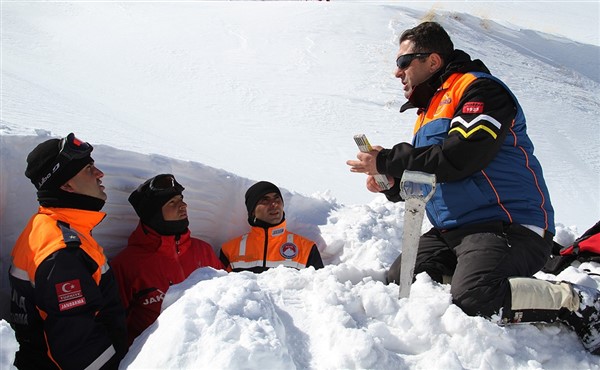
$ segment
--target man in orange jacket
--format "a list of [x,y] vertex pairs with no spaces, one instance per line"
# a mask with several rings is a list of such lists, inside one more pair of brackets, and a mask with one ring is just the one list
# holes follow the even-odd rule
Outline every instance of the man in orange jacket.
[[245,270],[260,273],[270,268],[282,265],[288,267],[300,269],[312,266],[316,269],[323,268],[323,263],[318,248],[314,242],[287,230],[284,211],[284,202],[279,188],[270,182],[260,181],[249,188],[245,195],[245,202],[248,213],[248,221],[251,227],[250,232],[233,239],[223,245],[220,252],[220,258],[227,270],[236,272]]
[[93,149],[90,144],[80,141],[71,133],[66,138],[48,140],[38,145],[28,156],[25,174],[38,190],[39,211],[30,220],[14,246],[9,274],[11,289],[11,309],[10,322],[20,346],[16,354],[14,365],[19,369],[116,369],[127,351],[125,316],[118,294],[117,285],[102,248],[92,236],[92,229],[104,219],[105,213],[100,212],[107,198],[101,179],[104,174],[96,167],[90,155]]
[[121,298],[126,309],[128,335],[130,343],[158,318],[165,293],[171,285],[180,283],[198,268],[204,267],[223,268],[211,245],[202,240],[192,237],[188,225],[187,205],[183,198],[184,187],[180,185],[172,174],[160,174],[146,181],[130,194],[128,199],[140,218],[140,222],[129,238],[127,246],[111,261],[119,287]]

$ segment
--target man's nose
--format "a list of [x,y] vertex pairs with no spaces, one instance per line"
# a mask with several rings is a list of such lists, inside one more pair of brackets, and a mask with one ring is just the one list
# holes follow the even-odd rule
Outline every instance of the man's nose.
[[97,178],[101,178],[105,175],[104,174],[101,170],[96,167],[94,167],[95,171],[95,175]]
[[404,74],[404,70],[399,69],[401,68],[396,67],[395,72],[395,77],[398,78],[403,78]]

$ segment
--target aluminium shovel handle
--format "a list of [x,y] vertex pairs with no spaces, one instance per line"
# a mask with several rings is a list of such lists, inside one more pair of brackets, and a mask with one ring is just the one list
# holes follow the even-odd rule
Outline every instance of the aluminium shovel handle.
[[435,192],[436,184],[436,175],[423,172],[405,170],[402,176],[400,186],[400,194],[404,200],[415,198],[421,199],[425,204],[429,201]]

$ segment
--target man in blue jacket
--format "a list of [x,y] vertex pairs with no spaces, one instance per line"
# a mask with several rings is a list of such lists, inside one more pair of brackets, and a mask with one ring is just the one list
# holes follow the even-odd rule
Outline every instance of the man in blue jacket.
[[[408,102],[402,106],[401,112],[416,107],[417,115],[412,143],[399,143],[389,150],[378,147],[368,153],[359,153],[356,160],[347,161],[351,171],[368,174],[367,187],[372,192],[382,192],[392,201],[401,201],[398,185],[405,169],[435,174],[438,182],[434,196],[426,207],[428,218],[434,227],[420,238],[415,273],[427,272],[435,281],[442,282],[447,275],[452,277],[451,293],[454,303],[469,315],[498,316],[503,323],[562,320],[575,329],[586,349],[595,354],[600,354],[600,291],[564,282],[555,283],[532,278],[544,265],[550,254],[555,230],[554,213],[540,164],[533,153],[533,145],[526,132],[525,116],[516,98],[505,84],[492,75],[480,60],[472,60],[465,52],[455,49],[449,36],[437,22],[425,22],[401,34],[395,77],[401,79]],[[392,185],[391,189],[382,191],[372,176],[376,174],[385,174]],[[398,281],[400,266],[400,256],[388,271],[388,282]]]

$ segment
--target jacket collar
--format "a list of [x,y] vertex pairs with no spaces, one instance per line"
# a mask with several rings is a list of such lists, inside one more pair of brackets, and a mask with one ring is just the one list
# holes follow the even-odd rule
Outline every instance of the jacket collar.
[[286,228],[287,221],[284,219],[281,223],[267,227],[256,226],[252,226],[251,231],[252,232],[260,232],[262,235],[266,231],[268,236],[270,237],[279,235],[285,232],[287,227]]
[[456,49],[451,55],[447,63],[442,69],[432,75],[429,79],[417,86],[415,88],[408,101],[400,107],[400,113],[409,109],[416,108],[422,110],[427,108],[432,97],[453,74],[457,73],[478,72],[482,72],[490,74],[489,70],[481,60],[471,60],[471,57],[463,51]]
[[176,244],[177,240],[181,246],[186,243],[191,239],[191,233],[188,228],[185,233],[178,235],[161,235],[153,229],[139,221],[139,224],[129,237],[128,244],[132,245],[155,252],[164,249],[171,249]]
[[39,206],[38,214],[43,214],[64,222],[68,224],[73,228],[81,232],[84,231],[90,231],[100,223],[105,217],[106,213],[98,211],[93,211],[70,208],[48,207]]

